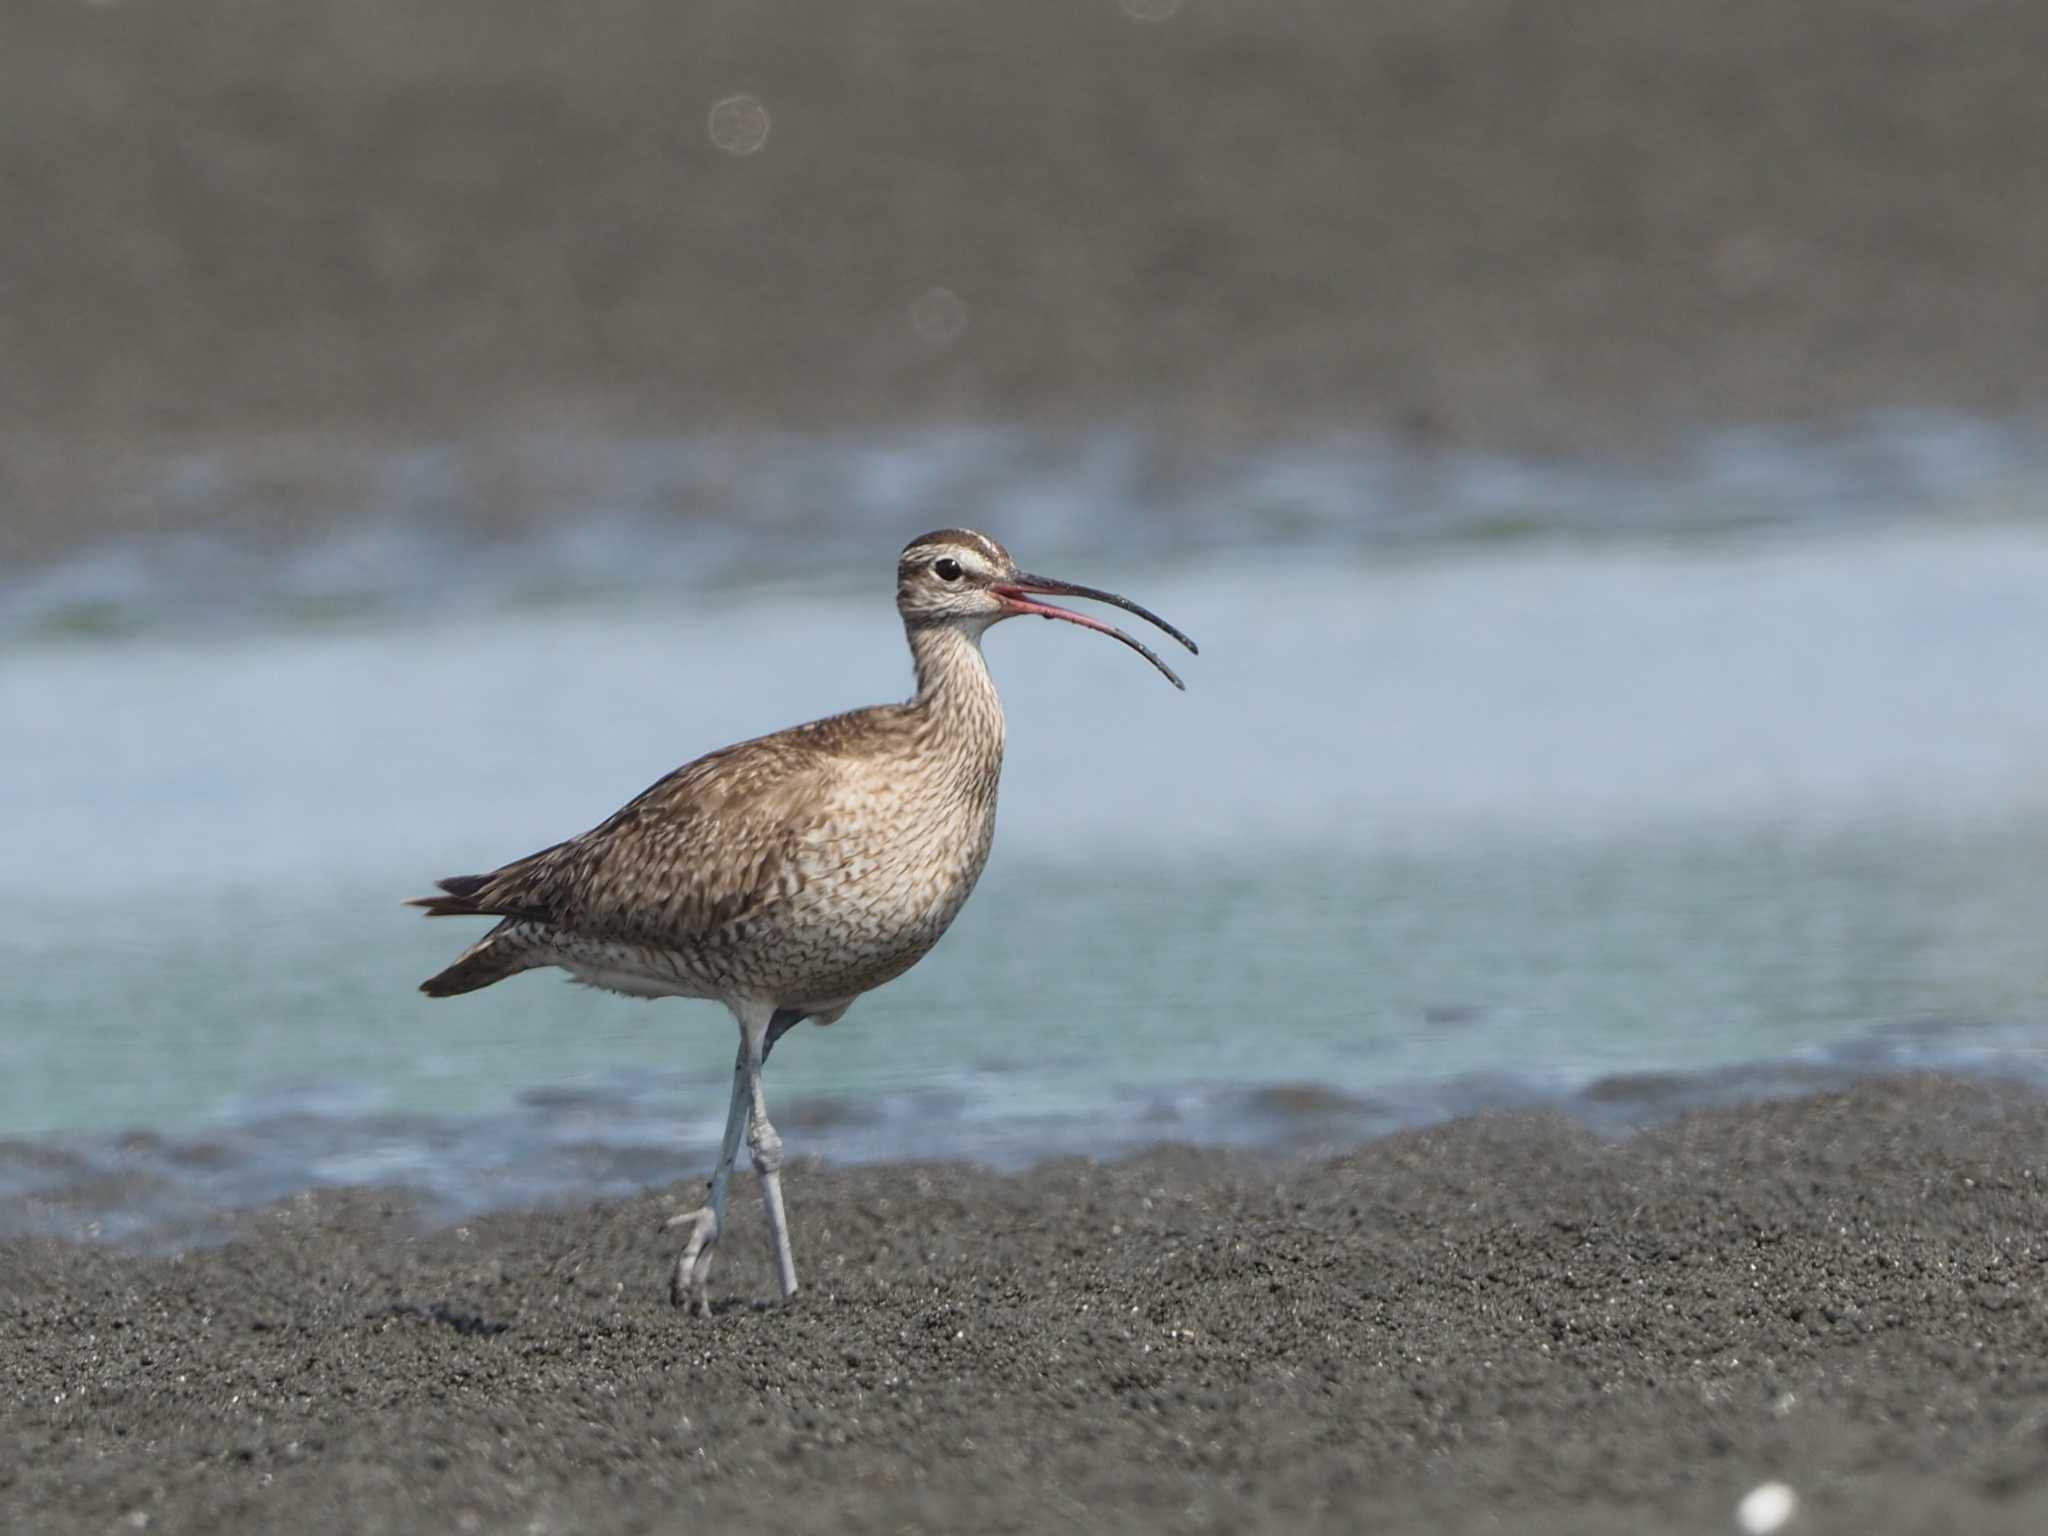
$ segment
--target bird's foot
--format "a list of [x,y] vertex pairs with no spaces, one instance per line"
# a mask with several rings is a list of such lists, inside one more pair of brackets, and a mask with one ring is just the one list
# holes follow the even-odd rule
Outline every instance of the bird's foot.
[[671,1301],[674,1306],[687,1308],[696,1316],[709,1317],[708,1277],[714,1249],[720,1233],[720,1222],[716,1212],[710,1205],[670,1217],[665,1224],[669,1228],[688,1226],[688,1240],[674,1267],[671,1283]]

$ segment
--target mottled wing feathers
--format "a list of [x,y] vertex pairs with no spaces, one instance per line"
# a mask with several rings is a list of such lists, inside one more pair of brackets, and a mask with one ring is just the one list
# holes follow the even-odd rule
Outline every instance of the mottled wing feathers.
[[598,940],[676,947],[750,916],[800,888],[802,843],[834,812],[847,769],[847,752],[862,738],[889,731],[901,710],[886,708],[833,717],[707,754],[660,780],[596,828],[483,875],[440,881],[442,894],[413,901],[430,915],[486,915],[540,922]]

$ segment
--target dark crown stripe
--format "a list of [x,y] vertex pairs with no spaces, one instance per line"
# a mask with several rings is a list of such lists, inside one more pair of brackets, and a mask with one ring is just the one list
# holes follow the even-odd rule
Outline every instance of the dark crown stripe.
[[905,558],[922,548],[933,547],[966,547],[977,551],[992,562],[1001,565],[1006,559],[1004,551],[993,540],[977,532],[956,528],[935,530],[919,536],[906,545],[902,553]]

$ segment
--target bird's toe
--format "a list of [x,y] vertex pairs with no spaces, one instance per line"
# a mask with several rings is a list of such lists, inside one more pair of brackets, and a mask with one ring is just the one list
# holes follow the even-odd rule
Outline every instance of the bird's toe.
[[712,1255],[721,1229],[717,1214],[711,1207],[704,1207],[670,1217],[664,1225],[671,1227],[688,1226],[689,1237],[672,1270],[670,1293],[672,1305],[690,1310],[695,1316],[709,1316],[708,1277]]

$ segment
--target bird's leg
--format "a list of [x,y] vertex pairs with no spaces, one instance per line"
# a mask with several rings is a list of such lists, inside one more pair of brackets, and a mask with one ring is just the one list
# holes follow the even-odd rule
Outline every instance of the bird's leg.
[[761,1058],[764,1067],[776,1044],[790,1029],[810,1016],[795,1009],[779,1009],[772,1015],[763,1040]]
[[710,1181],[707,1205],[671,1218],[667,1226],[689,1226],[690,1236],[676,1263],[671,1284],[671,1302],[677,1306],[689,1306],[696,1315],[709,1316],[708,1277],[713,1249],[724,1227],[729,1184],[752,1103],[748,1065],[749,1053],[743,1042],[735,1067],[734,1085],[718,1163]]
[[749,1078],[750,1113],[747,1137],[752,1163],[760,1179],[781,1296],[786,1301],[796,1293],[798,1285],[780,1182],[783,1143],[768,1117],[762,1080],[762,1071],[768,1046],[803,1016],[790,1010],[777,1010],[759,1036],[748,1030],[742,1065]]
[[768,1119],[758,1062],[752,1074],[751,1113],[747,1135],[753,1166],[759,1176],[781,1296],[786,1301],[796,1293],[798,1286],[780,1183],[783,1142]]

